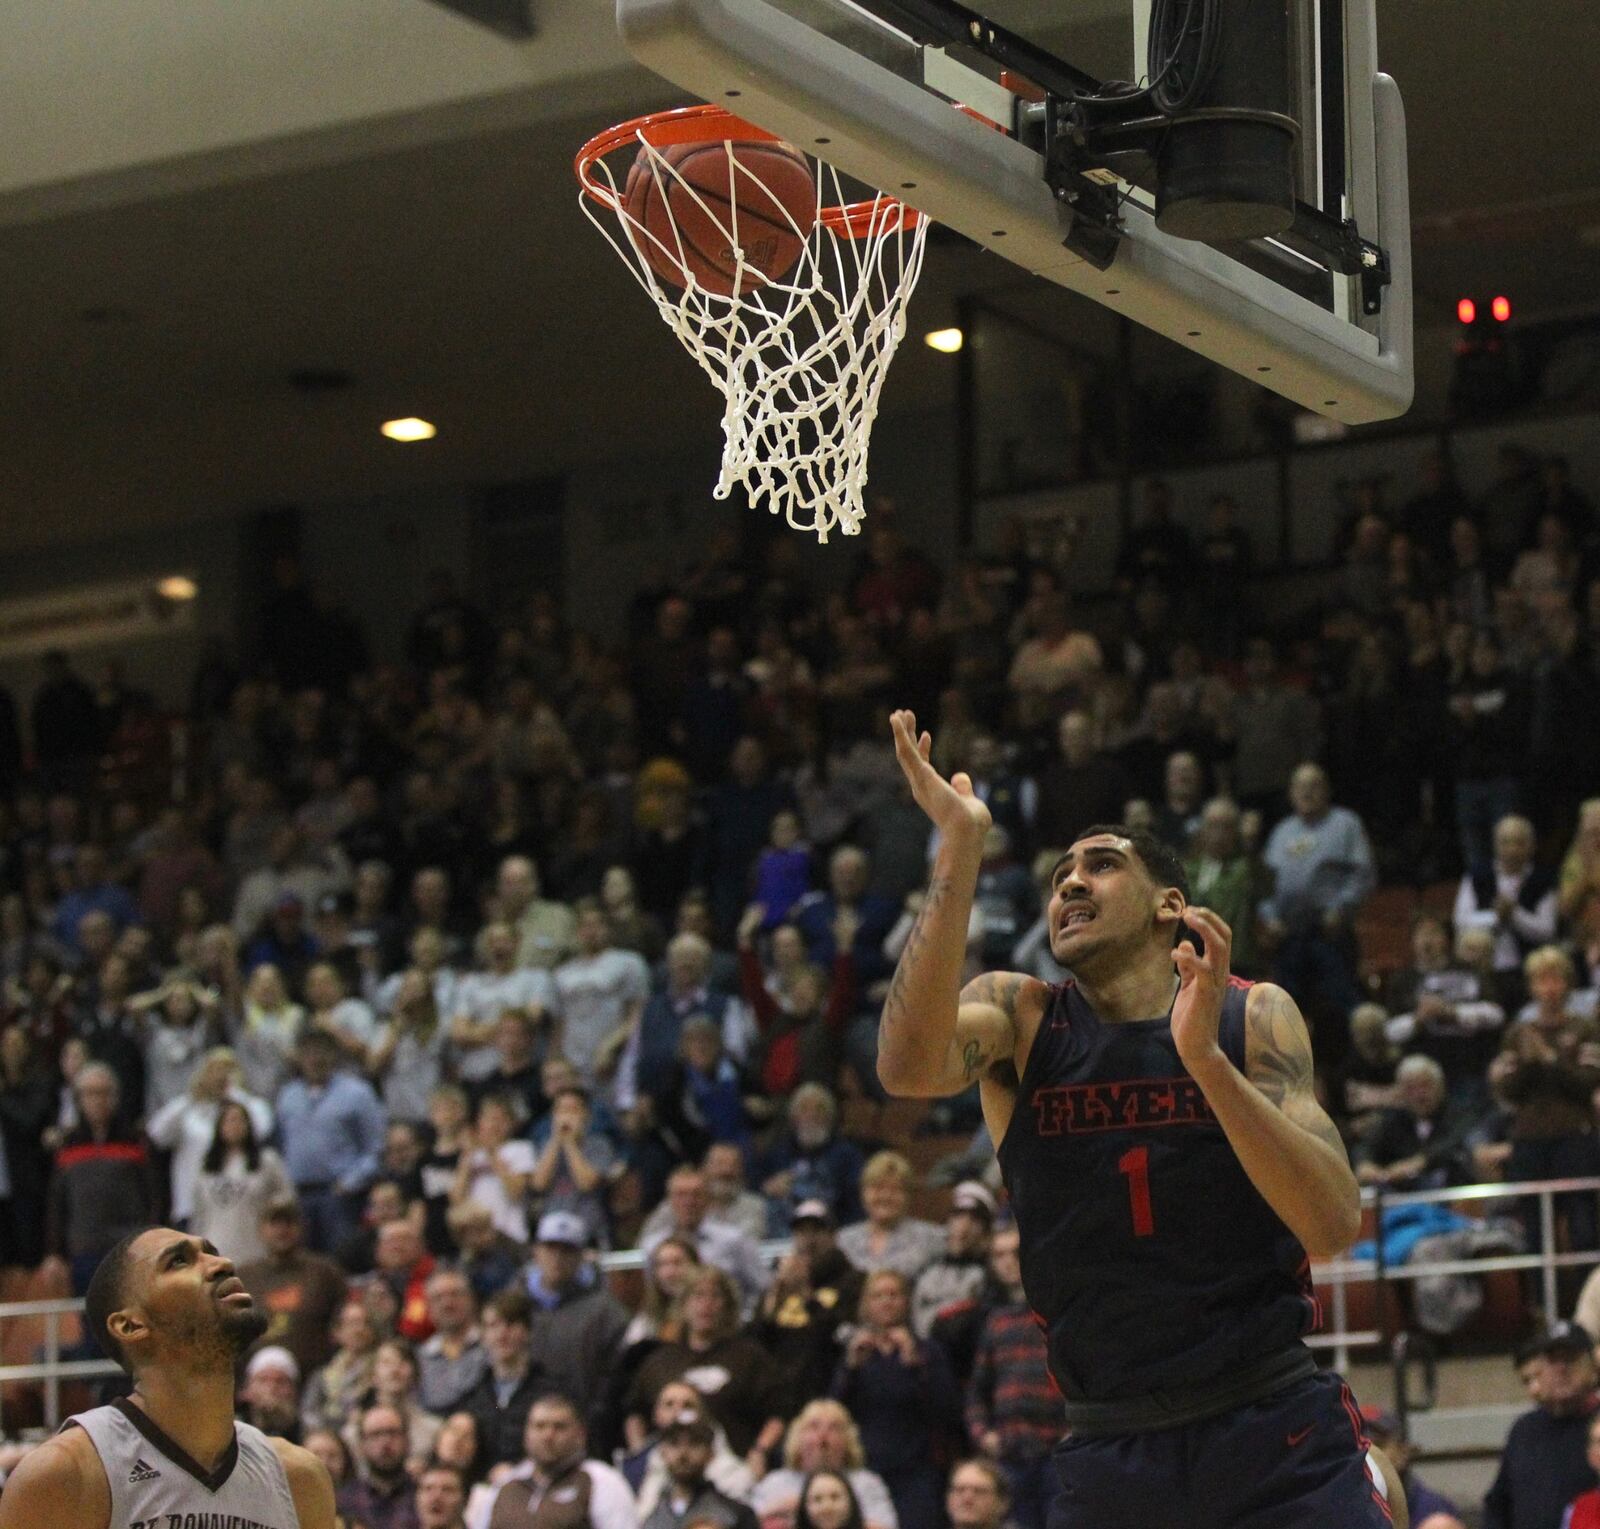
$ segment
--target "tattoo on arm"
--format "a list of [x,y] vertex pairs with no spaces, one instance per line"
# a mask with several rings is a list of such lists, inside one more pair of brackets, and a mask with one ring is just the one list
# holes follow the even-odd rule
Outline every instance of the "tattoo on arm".
[[1249,1050],[1249,1080],[1294,1123],[1345,1156],[1346,1150],[1335,1126],[1316,1099],[1310,1042],[1303,1020],[1287,994],[1270,993],[1254,1017],[1255,1043]]
[[908,979],[907,974],[918,961],[922,947],[926,943],[928,926],[937,910],[949,893],[950,883],[948,877],[936,877],[931,882],[898,962],[885,1000],[882,1017],[882,1027],[885,1032],[898,1027],[905,1015],[905,990]]
[[1291,1094],[1312,1089],[1311,1058],[1304,1031],[1298,1027],[1288,997],[1272,994],[1260,1007],[1256,1021],[1257,1043],[1251,1058],[1250,1077],[1256,1087],[1281,1109]]
[[964,1046],[962,1056],[962,1068],[964,1077],[969,1084],[982,1073],[988,1061],[977,1040],[970,1040]]
[[1015,1022],[1019,995],[1030,979],[1019,973],[992,972],[983,974],[973,980],[962,993],[965,1001],[988,1004],[1001,1010],[1011,1020]]

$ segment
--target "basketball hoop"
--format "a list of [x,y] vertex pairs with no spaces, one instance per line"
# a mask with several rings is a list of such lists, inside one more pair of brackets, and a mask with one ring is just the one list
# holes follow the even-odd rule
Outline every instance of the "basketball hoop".
[[[715,498],[727,498],[737,484],[757,503],[825,542],[835,525],[846,536],[860,532],[870,434],[887,368],[905,332],[905,309],[921,270],[929,222],[923,215],[885,193],[850,204],[837,171],[817,161],[814,210],[808,223],[735,152],[745,145],[779,145],[781,140],[716,106],[701,105],[640,117],[594,137],[575,156],[581,206],[652,298],[660,315],[724,396],[724,453]],[[786,220],[785,249],[800,248],[792,269],[768,272],[752,261],[739,236],[739,196],[758,202],[768,221]],[[729,196],[708,193],[679,170],[673,151],[692,145],[723,149]],[[704,279],[705,256],[683,233],[682,220],[689,212],[725,240],[719,256],[731,264],[725,279]],[[631,180],[623,166],[624,192],[606,156],[635,149]],[[638,216],[638,176],[654,182],[649,216]]]

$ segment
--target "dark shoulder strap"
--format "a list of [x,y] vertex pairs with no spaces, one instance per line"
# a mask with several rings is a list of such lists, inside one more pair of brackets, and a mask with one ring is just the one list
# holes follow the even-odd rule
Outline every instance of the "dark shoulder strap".
[[1224,997],[1222,1014],[1219,1026],[1219,1042],[1225,1054],[1241,1073],[1246,1072],[1246,1041],[1247,1031],[1246,1016],[1249,993],[1254,984],[1238,977],[1230,977]]

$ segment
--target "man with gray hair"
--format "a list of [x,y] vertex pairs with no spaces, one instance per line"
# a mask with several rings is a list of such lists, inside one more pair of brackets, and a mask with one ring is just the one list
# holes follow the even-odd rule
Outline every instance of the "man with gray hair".
[[1528,953],[1555,940],[1558,915],[1558,895],[1554,875],[1534,863],[1536,840],[1533,824],[1525,817],[1513,814],[1500,818],[1493,831],[1494,856],[1491,864],[1470,866],[1459,885],[1454,911],[1455,929],[1486,929],[1494,935],[1494,969],[1498,972],[1517,972]]
[[1254,972],[1256,961],[1254,926],[1259,874],[1257,866],[1243,848],[1241,808],[1229,797],[1217,796],[1205,803],[1183,859],[1195,900],[1218,913],[1233,931],[1232,970],[1247,976]]
[[861,1214],[858,1186],[865,1159],[860,1147],[838,1132],[838,1105],[833,1095],[822,1084],[802,1084],[789,1099],[786,1128],[773,1139],[758,1163],[759,1184],[769,1203],[769,1232],[778,1237],[788,1230],[789,1214],[796,1205],[813,1199],[825,1202],[841,1225],[858,1220]]
[[104,1063],[90,1062],[82,1067],[72,1085],[81,1123],[64,1138],[51,1183],[46,1229],[47,1269],[70,1275],[72,1294],[82,1295],[102,1257],[126,1237],[156,1221],[156,1180],[143,1140],[120,1113],[121,1090],[117,1075]]
[[702,935],[688,931],[675,934],[665,951],[665,985],[648,998],[640,1023],[628,1040],[619,1065],[615,1101],[620,1108],[631,1108],[643,1094],[655,1093],[668,1085],[673,1073],[680,1037],[686,1024],[699,1017],[710,1021],[720,1032],[723,1050],[739,1065],[752,1053],[758,1036],[753,1016],[745,1002],[713,987],[710,980],[714,949]]
[[1471,1181],[1466,1160],[1465,1136],[1474,1122],[1469,1114],[1450,1105],[1443,1068],[1429,1056],[1413,1055],[1402,1059],[1396,1074],[1401,1106],[1383,1111],[1366,1140],[1357,1147],[1357,1181],[1401,1191],[1435,1189],[1453,1183]]

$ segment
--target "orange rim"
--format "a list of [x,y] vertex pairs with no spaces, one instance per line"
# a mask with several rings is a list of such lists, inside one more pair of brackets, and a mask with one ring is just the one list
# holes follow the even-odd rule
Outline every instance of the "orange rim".
[[[655,148],[728,141],[783,142],[780,138],[716,105],[704,104],[658,112],[623,122],[596,135],[583,145],[574,158],[574,171],[584,194],[621,216],[627,215],[614,188],[595,176],[594,167],[617,149],[641,141]],[[923,215],[898,199],[884,194],[880,200],[822,207],[818,221],[834,235],[854,239],[915,226]]]

